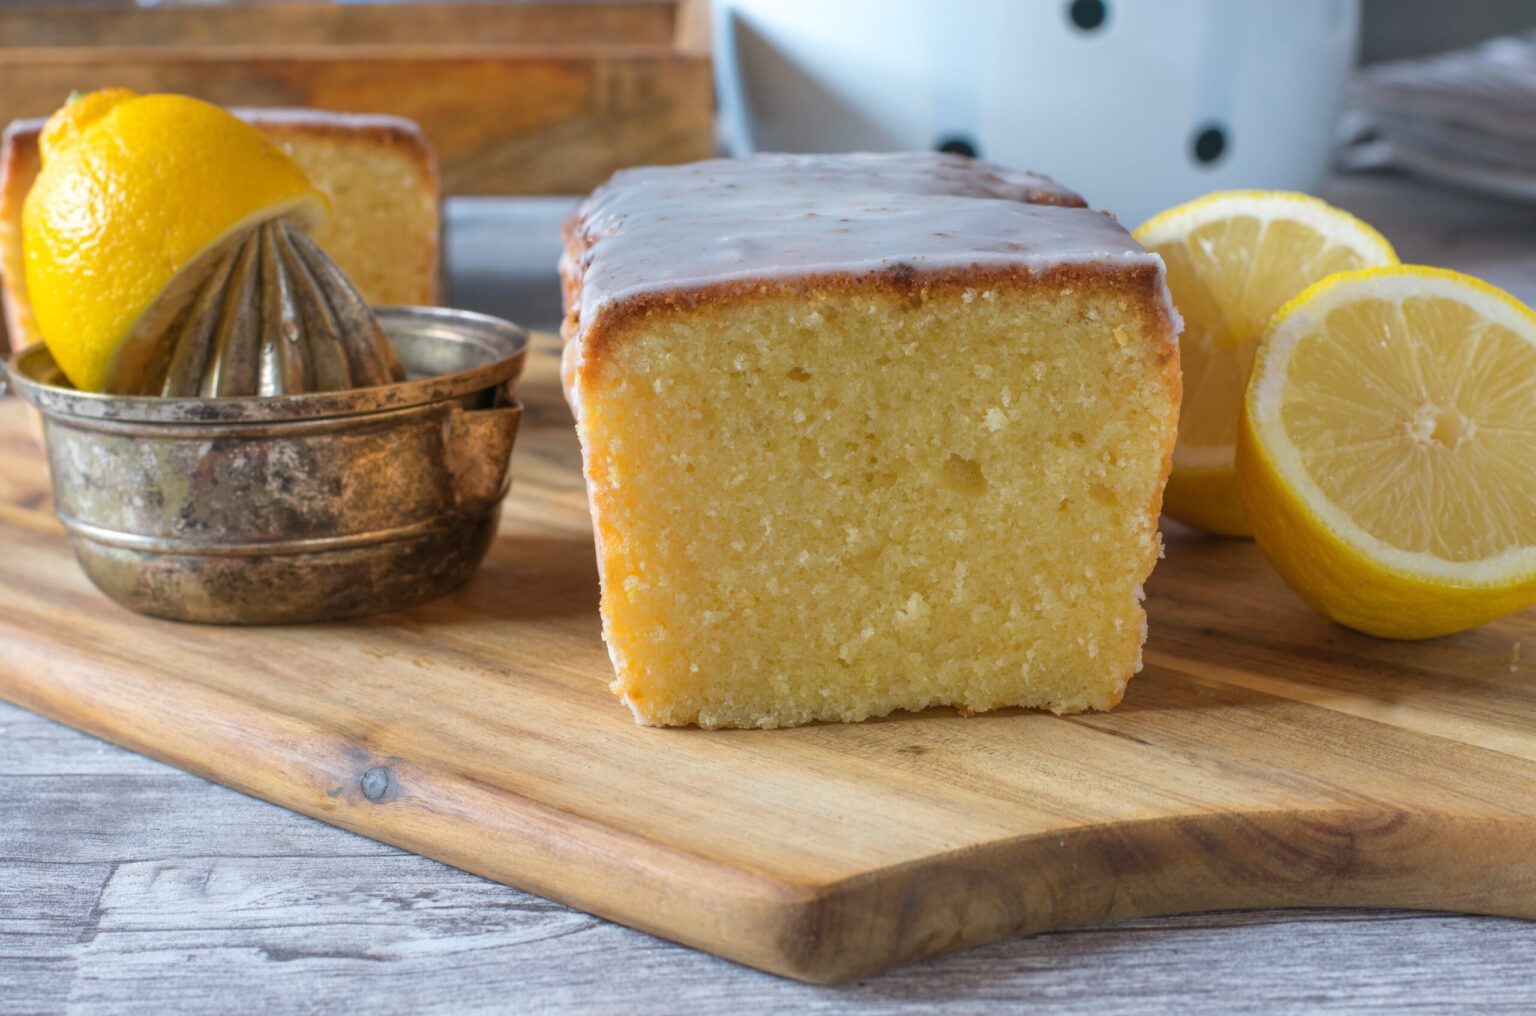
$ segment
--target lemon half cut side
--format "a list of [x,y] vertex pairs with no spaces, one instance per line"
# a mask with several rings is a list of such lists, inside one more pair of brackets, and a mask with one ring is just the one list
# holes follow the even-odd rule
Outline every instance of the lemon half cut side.
[[1133,237],[1165,260],[1169,289],[1185,323],[1180,343],[1184,391],[1172,471],[1165,496],[1165,511],[1174,518],[1212,533],[1242,537],[1251,531],[1237,492],[1234,459],[1239,417],[1257,342],[1277,310],[1309,285],[1337,271],[1398,263],[1392,247],[1379,233],[1361,220],[1316,198],[1292,192],[1221,191],[1161,213],[1138,228]]
[[1428,638],[1466,629],[1536,604],[1536,313],[1512,296],[1474,278],[1442,269],[1401,266],[1341,273],[1310,287],[1279,313],[1261,342],[1245,403],[1237,453],[1239,486],[1257,541],[1282,576],[1309,604],[1348,627],[1387,638]]

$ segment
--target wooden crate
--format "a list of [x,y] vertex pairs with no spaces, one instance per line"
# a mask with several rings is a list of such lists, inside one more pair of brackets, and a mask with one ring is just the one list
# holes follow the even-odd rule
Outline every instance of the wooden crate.
[[0,6],[0,121],[52,112],[70,92],[114,85],[195,95],[224,105],[291,106],[404,115],[421,123],[437,149],[447,194],[572,194],[590,189],[619,167],[705,158],[712,152],[712,88],[707,44],[693,0],[642,0],[634,3],[483,3],[344,5],[289,2],[259,5],[138,8],[103,4],[58,7],[33,4]]

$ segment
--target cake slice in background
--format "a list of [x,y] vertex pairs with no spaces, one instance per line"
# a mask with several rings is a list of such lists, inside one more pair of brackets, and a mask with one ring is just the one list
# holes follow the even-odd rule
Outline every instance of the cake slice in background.
[[1113,707],[1139,665],[1145,627],[1141,588],[1159,555],[1158,514],[1176,428],[1180,386],[1174,313],[1159,259],[1141,249],[1116,221],[1049,180],[956,157],[913,155],[768,156],[621,172],[582,204],[566,228],[566,379],[579,430],[597,539],[604,633],[617,674],[613,687],[643,724],[768,728],[817,720],[852,720],[941,703],[975,711],[1030,705],[1065,712]]
[[[234,111],[287,150],[331,201],[331,214],[313,236],[371,304],[432,305],[438,301],[440,277],[440,191],[436,162],[430,145],[416,123],[399,117],[334,113],[304,109],[247,109]],[[21,209],[38,170],[38,139],[44,120],[13,121],[0,141],[0,274],[10,349],[19,348],[37,340],[22,268]]]

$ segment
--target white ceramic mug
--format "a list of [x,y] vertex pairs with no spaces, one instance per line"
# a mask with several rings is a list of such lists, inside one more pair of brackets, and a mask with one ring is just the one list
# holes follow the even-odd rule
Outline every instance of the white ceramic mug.
[[1211,190],[1227,188],[1313,189],[1329,166],[1336,115],[1355,57],[1360,15],[1356,0],[712,0],[716,74],[727,147],[735,154],[763,151],[902,150],[950,146],[1006,165],[1050,174],[1132,226],[1159,210]]

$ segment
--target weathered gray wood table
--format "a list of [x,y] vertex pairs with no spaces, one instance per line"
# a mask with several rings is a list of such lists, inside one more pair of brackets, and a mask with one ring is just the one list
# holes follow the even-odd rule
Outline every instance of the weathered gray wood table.
[[[1536,1011],[1536,923],[1408,912],[1300,911],[1241,912],[1138,921],[998,943],[836,988],[811,988],[733,965],[303,818],[0,704],[0,1014],[212,1012],[723,1012],[807,1010],[865,1012],[1009,1012],[1042,1005],[1055,1013],[1395,1010]],[[1383,228],[1405,259],[1468,270],[1536,303],[1536,208],[1475,199],[1386,177],[1335,181],[1327,195]],[[449,241],[455,302],[547,326],[559,311],[551,273],[559,202],[464,202],[454,207]],[[507,262],[528,265],[528,274],[508,278]]]

